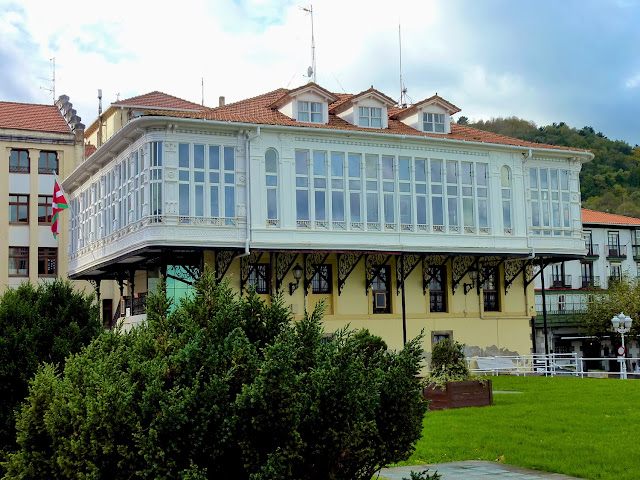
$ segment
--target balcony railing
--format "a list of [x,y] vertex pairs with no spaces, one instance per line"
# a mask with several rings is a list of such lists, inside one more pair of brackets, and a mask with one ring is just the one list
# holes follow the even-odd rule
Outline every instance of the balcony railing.
[[598,288],[600,287],[600,277],[598,276],[582,276],[581,283],[581,288],[585,289]]
[[586,244],[588,250],[587,253],[585,257],[588,258],[594,258],[592,259],[598,258],[600,254],[599,251],[599,244]]
[[607,245],[607,258],[626,258],[627,256],[626,245]]
[[570,288],[572,284],[572,275],[562,275],[552,274],[551,279],[551,288]]

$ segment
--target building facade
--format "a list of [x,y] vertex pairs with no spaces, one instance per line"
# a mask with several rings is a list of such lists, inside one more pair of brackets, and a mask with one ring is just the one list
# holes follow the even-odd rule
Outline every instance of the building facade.
[[[620,281],[624,278],[632,280],[637,278],[640,273],[640,219],[590,210],[582,208],[582,219],[585,238],[586,255],[581,259],[546,264],[543,275],[537,277],[535,281],[536,295],[536,348],[538,352],[545,352],[543,293],[543,281],[546,312],[547,334],[547,348],[557,353],[577,353],[581,358],[616,357],[609,341],[599,342],[585,335],[580,328],[580,315],[587,310],[589,302],[595,300],[595,294],[607,289],[611,283]],[[631,340],[628,346],[631,357],[640,357],[640,349],[638,343]]]
[[0,249],[3,253],[4,261],[0,262],[0,291],[28,280],[36,285],[40,280],[54,278],[59,275],[66,276],[68,269],[67,246],[69,242],[68,225],[68,216],[62,215],[59,239],[54,239],[50,230],[53,188],[55,175],[64,178],[83,162],[84,154],[84,128],[66,96],[61,96],[55,105],[40,105],[10,102],[0,102],[0,150],[2,157],[0,180],[0,191],[8,205],[0,210]]
[[137,314],[145,294],[164,276],[175,295],[183,294],[204,264],[209,264],[241,294],[252,287],[268,301],[272,294],[283,294],[295,319],[324,299],[328,306],[324,322],[328,334],[348,324],[353,328],[365,327],[382,336],[393,349],[424,330],[427,351],[433,342],[445,336],[466,344],[468,355],[529,353],[533,347],[531,319],[534,315],[533,264],[537,258],[568,259],[584,255],[578,176],[582,164],[593,157],[589,152],[525,142],[454,124],[452,116],[461,110],[437,95],[409,107],[397,107],[393,100],[372,88],[356,95],[334,94],[313,83],[291,90],[281,89],[243,101],[210,109],[161,109],[161,94],[154,92],[156,104],[143,108],[145,95],[132,100],[139,112],[105,140],[63,183],[70,198],[70,276],[110,286],[102,292],[104,318],[125,314],[128,325],[145,318]]

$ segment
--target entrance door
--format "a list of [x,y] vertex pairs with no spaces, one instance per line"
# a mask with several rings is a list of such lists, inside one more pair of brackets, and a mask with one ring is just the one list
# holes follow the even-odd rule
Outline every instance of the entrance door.
[[102,317],[103,325],[107,326],[111,324],[113,316],[113,312],[112,301],[111,299],[102,299]]

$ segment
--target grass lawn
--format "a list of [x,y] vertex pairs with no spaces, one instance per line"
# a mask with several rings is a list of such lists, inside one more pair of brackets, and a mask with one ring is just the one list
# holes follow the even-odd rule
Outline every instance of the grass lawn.
[[518,391],[522,394],[494,393],[494,406],[430,412],[425,415],[423,435],[410,459],[402,464],[411,465],[466,460],[480,460],[499,461],[512,465],[591,479],[636,480],[640,478],[640,381],[635,380],[526,377],[501,376],[492,378],[494,391]]

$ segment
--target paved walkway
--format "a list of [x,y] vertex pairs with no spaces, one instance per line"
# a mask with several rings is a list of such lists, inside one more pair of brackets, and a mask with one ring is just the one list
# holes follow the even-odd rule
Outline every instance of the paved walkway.
[[462,461],[456,462],[417,466],[386,468],[381,470],[379,480],[385,479],[390,480],[400,480],[405,477],[410,479],[410,471],[420,472],[428,468],[431,475],[437,471],[441,476],[442,480],[482,480],[497,479],[520,480],[539,480],[543,479],[552,480],[577,480],[576,477],[570,477],[565,475],[550,473],[536,471],[488,461]]

